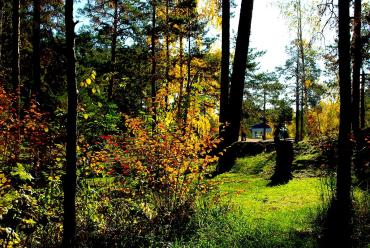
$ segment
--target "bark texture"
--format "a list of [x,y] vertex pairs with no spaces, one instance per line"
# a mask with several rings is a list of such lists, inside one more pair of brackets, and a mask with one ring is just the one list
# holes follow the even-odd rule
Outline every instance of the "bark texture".
[[67,74],[68,100],[67,129],[66,162],[66,171],[63,184],[64,190],[64,209],[63,232],[63,247],[75,247],[76,225],[76,211],[75,207],[76,191],[76,172],[77,154],[76,150],[77,140],[77,95],[75,57],[75,35],[74,30],[75,24],[73,20],[73,0],[66,0],[65,7],[66,42]]
[[[239,136],[241,118],[245,76],[248,53],[253,8],[253,0],[242,0],[241,4],[240,15],[234,60],[233,65],[233,70],[231,78],[231,83],[228,112],[230,124],[226,129],[224,145],[226,148],[238,140]],[[234,163],[234,160],[229,157],[227,150],[224,155],[220,157],[218,164],[216,173],[222,173],[230,170]]]
[[361,85],[361,104],[360,102],[361,108],[360,114],[361,124],[361,129],[364,129],[365,127],[365,74],[363,70],[362,74]]
[[249,41],[251,28],[253,5],[254,0],[242,0],[240,13],[240,17],[236,44],[235,55],[233,66],[233,71],[231,79],[230,100],[230,130],[229,128],[230,141],[233,142],[237,141],[239,136],[240,125],[242,110],[242,106],[245,76],[249,45]]
[[296,96],[295,102],[296,106],[295,111],[295,141],[296,143],[301,140],[300,135],[300,102],[299,79],[299,58],[297,55],[296,68],[296,81],[295,98]]
[[19,99],[20,97],[20,17],[19,12],[20,8],[20,4],[19,0],[13,0],[12,5],[12,35],[13,39],[12,50],[13,54],[12,63],[12,78],[14,90],[14,91]]
[[351,194],[351,161],[352,149],[350,141],[351,125],[351,93],[350,44],[350,28],[349,5],[350,1],[346,0],[339,0],[339,41],[338,45],[339,61],[339,75],[340,97],[340,121],[338,147],[339,161],[338,159],[337,174],[336,204],[337,224],[334,226],[338,244],[341,244],[342,247],[351,247],[350,233],[351,235],[350,226]]
[[228,108],[229,98],[229,75],[230,53],[230,0],[223,0],[222,3],[222,47],[221,70],[221,78],[220,101],[220,113],[219,117],[220,127],[220,138],[224,138],[224,131],[225,125],[227,121]]
[[114,0],[113,3],[114,8],[113,25],[113,29],[111,45],[111,59],[110,63],[112,76],[111,76],[108,88],[108,98],[110,101],[113,97],[113,91],[115,78],[116,64],[116,49],[117,45],[118,29],[118,4],[117,0]]
[[357,136],[360,126],[359,119],[360,97],[360,72],[362,64],[362,59],[361,52],[362,48],[361,35],[361,0],[354,0],[354,20],[353,41],[353,45],[352,54],[353,58],[352,63],[352,106],[353,104],[352,112],[353,116],[352,117],[352,129],[355,135]]
[[156,112],[157,112],[156,105],[156,55],[155,51],[156,39],[156,4],[157,4],[155,0],[153,0],[152,3],[152,23],[151,44],[151,54],[152,60],[151,81],[151,94],[153,117],[153,123],[152,127],[154,131],[156,124],[157,115]]
[[33,73],[34,87],[33,95],[35,96],[37,101],[40,101],[41,87],[41,79],[40,70],[41,72],[40,63],[40,6],[40,0],[34,0],[33,3]]

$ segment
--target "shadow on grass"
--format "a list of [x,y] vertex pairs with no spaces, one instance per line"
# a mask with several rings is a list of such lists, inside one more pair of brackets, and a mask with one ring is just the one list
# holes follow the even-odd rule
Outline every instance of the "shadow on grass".
[[274,173],[270,179],[272,181],[267,185],[269,186],[273,186],[285,184],[289,182],[292,178],[292,164],[294,156],[293,147],[293,143],[289,141],[275,141],[276,155],[276,162],[275,169]]
[[316,224],[319,230],[318,239],[320,247],[356,247],[352,238],[353,230],[353,226],[351,220],[353,217],[353,210],[352,206],[342,207],[338,203],[333,196],[326,209],[324,209],[317,215]]
[[249,247],[253,248],[266,247],[284,247],[288,248],[299,247],[317,247],[317,243],[315,233],[309,230],[302,231],[294,230],[287,230],[282,228],[278,222],[273,222],[262,220],[250,219],[247,213],[240,210],[232,204],[223,204],[217,202],[207,202],[199,208],[195,219],[194,220],[197,224],[197,233],[190,241],[186,242],[180,240],[173,245],[174,248],[187,247],[202,247],[227,248],[231,247],[240,248]]

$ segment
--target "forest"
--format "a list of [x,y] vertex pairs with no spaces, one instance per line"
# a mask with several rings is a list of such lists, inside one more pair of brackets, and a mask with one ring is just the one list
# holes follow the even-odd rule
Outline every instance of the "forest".
[[[208,0],[0,0],[0,247],[103,247],[273,247],[370,247],[370,15],[370,3],[365,0]],[[284,52],[278,56],[264,45],[272,46],[284,42]],[[285,27],[281,29],[270,29],[279,23]],[[276,19],[269,13],[278,13]]]

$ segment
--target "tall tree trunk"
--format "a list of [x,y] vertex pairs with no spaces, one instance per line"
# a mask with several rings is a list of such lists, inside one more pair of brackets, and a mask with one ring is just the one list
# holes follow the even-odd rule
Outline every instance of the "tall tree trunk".
[[[230,124],[226,129],[224,145],[225,148],[238,140],[239,136],[241,118],[245,76],[249,45],[249,40],[251,27],[253,7],[253,0],[242,0],[241,4],[240,15],[236,45],[235,54],[233,64],[233,70],[231,78],[231,84],[228,111],[229,112],[228,117]],[[235,158],[231,152],[228,149],[220,158],[217,165],[216,174],[223,173],[231,169],[233,165]]]
[[186,94],[184,110],[183,122],[184,126],[183,127],[183,131],[185,132],[187,125],[188,113],[190,106],[191,88],[192,87],[191,84],[192,84],[191,79],[191,62],[192,58],[191,51],[191,41],[190,32],[189,30],[188,37],[188,51],[187,70],[187,77]]
[[169,38],[170,34],[169,25],[169,0],[166,0],[166,7],[165,11],[166,19],[166,60],[165,77],[166,83],[165,87],[166,91],[165,100],[165,108],[166,112],[168,110],[168,106],[169,84],[170,79],[169,76],[170,57],[169,52]]
[[264,89],[263,96],[264,94],[263,107],[263,129],[262,140],[266,140],[266,89]]
[[365,127],[365,74],[363,70],[362,72],[361,89],[361,110],[360,114],[361,118],[361,129],[364,129]]
[[14,89],[15,94],[16,93],[18,105],[17,106],[17,111],[19,111],[19,107],[20,107],[18,103],[20,102],[20,13],[19,15],[20,8],[20,4],[19,0],[13,0],[12,5],[12,33],[13,37],[12,46],[12,56],[13,54],[12,63],[12,81]]
[[157,117],[156,100],[156,56],[155,52],[156,32],[156,0],[152,0],[152,24],[151,45],[152,68],[151,75],[151,99],[152,103],[153,119],[153,126],[152,124],[153,130],[154,130],[156,126]]
[[181,121],[182,120],[181,116],[183,97],[183,86],[184,82],[183,69],[183,52],[184,54],[183,47],[183,39],[182,34],[180,34],[179,41],[180,50],[179,53],[179,61],[180,73],[180,77],[179,92],[178,103],[177,108],[178,106],[177,113],[177,119]]
[[33,68],[34,90],[33,94],[36,98],[37,101],[40,101],[41,87],[40,65],[40,0],[34,0],[33,3]]
[[118,4],[117,0],[114,0],[113,5],[114,3],[114,7],[113,26],[112,40],[111,49],[111,59],[110,63],[111,69],[111,73],[113,73],[110,79],[108,90],[108,100],[112,100],[113,96],[113,90],[115,78],[116,66],[116,53],[117,39],[118,33],[117,35],[118,23]]
[[2,52],[3,36],[3,21],[4,13],[3,15],[4,2],[2,1],[0,1],[0,67],[1,69],[2,61]]
[[305,119],[305,111],[307,107],[307,99],[306,78],[305,57],[304,47],[303,40],[302,19],[302,15],[301,2],[302,1],[298,0],[297,4],[298,26],[298,40],[300,53],[301,65],[301,100],[300,131],[300,139],[303,139],[304,135],[305,125],[304,127]]
[[362,61],[361,50],[362,50],[361,33],[361,0],[354,0],[354,20],[353,41],[353,45],[352,54],[353,58],[352,69],[352,106],[353,104],[352,111],[352,129],[356,137],[359,130],[359,110],[360,104],[359,106],[360,99],[359,101],[360,93],[360,73]]
[[237,36],[235,54],[233,66],[233,71],[231,79],[230,99],[230,103],[229,107],[230,111],[230,127],[228,135],[230,135],[230,139],[231,143],[237,141],[239,136],[240,124],[241,119],[244,85],[246,66],[248,54],[249,44],[249,40],[252,20],[253,0],[242,0],[241,4],[240,17]]
[[[21,97],[20,72],[20,13],[19,15],[20,7],[20,0],[13,0],[12,5],[12,33],[13,37],[12,46],[12,78],[13,88],[16,98],[14,103],[14,107],[17,112],[17,122],[20,123],[20,119]],[[17,143],[14,149],[14,164],[18,161],[20,150],[19,144],[21,140],[20,133],[21,131],[19,126],[16,132]]]
[[73,0],[66,0],[65,5],[66,44],[67,72],[68,100],[67,128],[66,163],[66,171],[63,184],[64,192],[64,209],[63,232],[63,247],[74,247],[75,243],[76,227],[76,211],[75,207],[76,189],[76,169],[77,155],[76,151],[77,139],[77,89],[76,82],[75,53],[74,48],[75,37],[74,30],[75,24],[73,20]]
[[303,140],[304,136],[304,132],[305,128],[304,124],[305,122],[305,107],[304,90],[304,84],[303,86],[302,81],[301,79],[300,98],[300,140]]
[[299,84],[299,57],[297,54],[296,69],[296,90],[295,95],[296,93],[296,99],[295,120],[295,140],[296,144],[299,140],[300,142],[300,125],[299,127],[300,121],[300,103]]
[[228,119],[227,116],[228,112],[229,96],[229,76],[230,54],[230,0],[223,0],[222,3],[222,46],[221,69],[221,73],[220,96],[220,112],[219,116],[220,128],[220,138],[225,139],[225,125]]
[[343,247],[350,247],[350,229],[351,189],[351,157],[352,153],[350,141],[351,121],[351,73],[350,64],[351,60],[350,55],[350,28],[349,5],[350,1],[346,0],[339,0],[338,4],[339,8],[339,41],[338,45],[339,63],[340,108],[340,121],[338,147],[338,151],[339,157],[337,169],[337,181],[336,196],[338,211],[338,224],[336,236],[338,238],[338,242]]

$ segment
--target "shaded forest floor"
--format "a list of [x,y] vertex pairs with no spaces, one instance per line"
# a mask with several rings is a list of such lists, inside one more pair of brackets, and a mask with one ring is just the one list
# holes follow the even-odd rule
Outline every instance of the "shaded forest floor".
[[[243,247],[331,247],[323,245],[327,212],[330,205],[330,201],[335,191],[335,170],[324,164],[323,153],[314,145],[303,143],[295,147],[295,157],[293,163],[293,179],[285,184],[277,186],[269,186],[271,176],[274,174],[276,152],[269,152],[237,159],[231,171],[205,181],[196,191],[180,201],[176,198],[169,198],[165,191],[147,191],[136,178],[126,177],[123,184],[119,174],[102,177],[89,177],[79,181],[77,198],[78,247],[176,247],[212,247],[216,248]],[[60,247],[62,228],[62,211],[60,203],[62,196],[59,180],[54,180],[47,186],[48,193],[39,189],[39,199],[46,202],[37,210],[46,212],[40,222],[29,236],[22,232],[18,237],[19,247]],[[370,247],[370,192],[359,189],[357,179],[353,178],[354,233],[353,238],[356,247]],[[185,194],[183,189],[175,197]],[[24,177],[29,174],[17,171]],[[3,247],[18,247],[15,245]],[[211,172],[215,168],[209,168]]]
[[[329,200],[334,191],[335,183],[328,173],[319,168],[315,168],[311,162],[317,161],[318,154],[314,150],[304,149],[306,151],[295,155],[293,179],[286,184],[272,187],[268,186],[269,178],[272,174],[275,161],[275,153],[264,153],[254,156],[237,159],[236,164],[231,171],[210,180],[212,191],[210,198],[199,202],[199,210],[194,220],[197,227],[196,235],[189,241],[183,242],[179,241],[174,247],[313,247],[319,247],[322,236],[322,229]],[[357,189],[353,193],[362,212],[367,212],[369,205],[369,195]],[[357,241],[359,247],[368,247],[369,243],[365,240]],[[356,232],[364,232],[362,228]],[[363,239],[363,236],[354,238]]]

